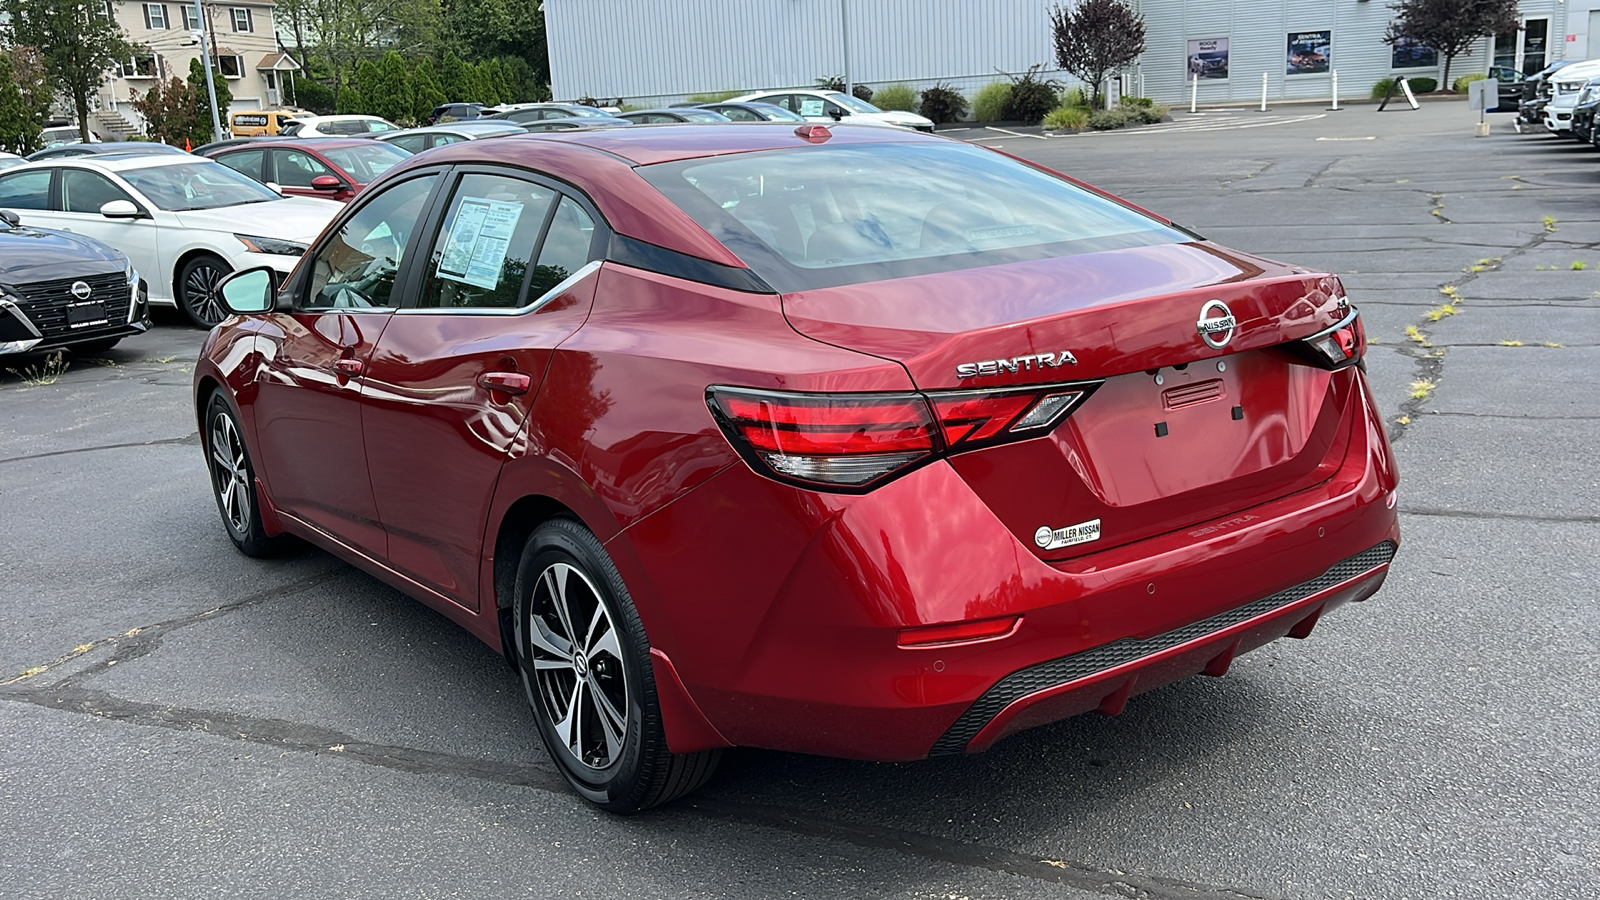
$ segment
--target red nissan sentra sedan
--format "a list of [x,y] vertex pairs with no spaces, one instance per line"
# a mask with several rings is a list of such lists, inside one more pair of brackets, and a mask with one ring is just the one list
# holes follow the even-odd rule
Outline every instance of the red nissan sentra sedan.
[[223,524],[243,553],[265,556],[286,533],[311,541],[436,608],[505,654],[521,677],[549,754],[580,794],[611,811],[639,811],[702,785],[725,747],[748,746],[887,761],[983,751],[1010,733],[1088,711],[1117,714],[1130,696],[1196,673],[1221,676],[1236,655],[1283,636],[1305,637],[1326,611],[1377,591],[1398,545],[1394,461],[1362,369],[1363,325],[1336,277],[1226,249],[1066,177],[971,144],[885,128],[723,124],[532,135],[444,147],[401,164],[356,198],[283,281],[267,269],[235,273],[222,290],[235,316],[211,332],[195,374],[196,404]]

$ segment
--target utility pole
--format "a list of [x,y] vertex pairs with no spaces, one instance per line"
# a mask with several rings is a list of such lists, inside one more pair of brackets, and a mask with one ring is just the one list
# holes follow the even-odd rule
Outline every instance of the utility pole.
[[853,96],[853,81],[851,72],[849,30],[848,0],[840,0],[842,34],[843,38],[843,45],[845,93]]
[[209,103],[213,125],[213,141],[223,140],[222,126],[218,109],[213,76],[213,52],[210,25],[210,12],[204,0],[195,0],[200,17],[200,34]]

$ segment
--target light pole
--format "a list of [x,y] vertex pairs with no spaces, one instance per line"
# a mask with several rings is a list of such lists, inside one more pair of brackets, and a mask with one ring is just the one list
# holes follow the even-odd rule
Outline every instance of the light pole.
[[853,96],[853,81],[851,72],[849,32],[848,0],[840,0],[841,20],[843,43],[843,53],[845,93]]
[[200,23],[199,35],[202,48],[205,76],[214,133],[213,140],[218,141],[223,139],[221,122],[219,114],[213,77],[212,50],[209,23],[209,12],[203,0],[196,0],[197,10],[200,15]]

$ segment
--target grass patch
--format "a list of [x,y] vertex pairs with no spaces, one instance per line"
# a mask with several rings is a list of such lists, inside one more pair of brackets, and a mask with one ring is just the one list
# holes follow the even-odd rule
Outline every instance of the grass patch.
[[730,90],[728,91],[720,91],[691,95],[687,100],[694,104],[717,103],[727,101],[745,92]]
[[1088,126],[1092,115],[1091,110],[1086,106],[1063,106],[1052,111],[1045,116],[1043,123],[1045,128],[1053,130],[1075,130],[1082,129]]
[[19,377],[25,384],[36,387],[53,384],[65,373],[69,365],[66,361],[64,351],[57,351],[45,357],[42,363],[20,369],[6,369],[10,373]]
[[973,96],[972,105],[974,118],[980,122],[1003,121],[1005,114],[1005,109],[1010,97],[1012,86],[1009,81],[997,81],[984,86]]
[[918,99],[916,93],[911,86],[903,83],[894,83],[879,89],[874,96],[873,104],[884,110],[893,110],[911,112],[915,112],[918,106]]

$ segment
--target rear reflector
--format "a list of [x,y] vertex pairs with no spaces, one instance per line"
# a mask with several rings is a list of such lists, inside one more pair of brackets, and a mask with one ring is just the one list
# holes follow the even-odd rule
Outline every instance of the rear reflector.
[[1359,363],[1364,356],[1366,341],[1358,311],[1352,308],[1348,314],[1336,324],[1307,338],[1286,345],[1303,359],[1321,368],[1336,370]]
[[755,470],[785,483],[848,492],[863,492],[941,456],[1048,434],[1096,389],[1100,381],[1013,390],[867,394],[805,394],[716,386],[707,389],[707,404],[730,443]]
[[996,619],[908,628],[901,631],[898,640],[898,646],[904,649],[918,649],[939,647],[990,640],[1008,637],[1016,631],[1020,624],[1021,616],[1013,616]]

